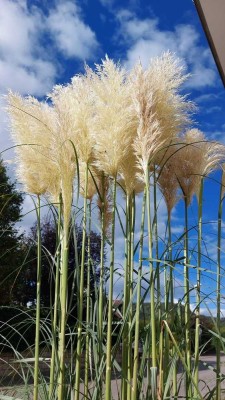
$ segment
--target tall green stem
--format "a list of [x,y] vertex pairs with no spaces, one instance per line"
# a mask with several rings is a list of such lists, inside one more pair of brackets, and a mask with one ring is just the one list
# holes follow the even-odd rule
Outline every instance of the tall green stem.
[[[190,331],[190,305],[189,282],[189,269],[188,265],[189,259],[189,250],[188,241],[189,243],[188,234],[188,205],[186,196],[184,200],[185,202],[185,221],[184,244],[184,291],[185,307],[184,305],[185,311],[185,343],[186,347],[185,356],[185,361],[189,371],[191,371],[191,354]],[[189,375],[186,372],[186,399],[191,399],[191,384]]]
[[34,392],[33,396],[34,400],[38,400],[38,388],[39,366],[39,357],[40,335],[40,310],[41,288],[41,237],[40,214],[40,197],[38,194],[37,199],[37,205],[36,209],[37,215],[37,274],[36,297],[36,320],[35,343],[35,353],[34,376]]
[[141,289],[142,267],[143,248],[144,230],[145,215],[146,201],[146,188],[144,189],[142,209],[141,226],[140,240],[139,255],[139,261],[137,287],[137,301],[136,305],[135,324],[135,328],[134,351],[134,356],[133,373],[132,396],[132,400],[137,400],[138,378],[138,365],[139,365],[138,361],[139,355],[139,334],[140,330],[139,325],[140,318],[141,298]]
[[[224,188],[222,183],[223,179],[222,180],[220,190],[220,199],[218,213],[218,232],[217,255],[217,324],[219,332],[217,333],[220,333],[221,325],[221,246],[222,222],[223,204]],[[221,350],[221,345],[220,340],[221,339],[217,338],[216,345],[216,372],[217,370],[216,377],[216,400],[220,400],[221,398],[221,382],[220,378],[221,368],[221,358],[220,354]]]
[[[155,251],[155,256],[156,260],[160,259],[159,258],[159,249],[158,232],[158,228],[157,207],[157,181],[156,170],[156,166],[154,166],[154,231]],[[158,318],[157,330],[158,334],[160,334],[161,328],[161,292],[160,275],[160,271],[159,267],[160,263],[156,261],[156,273],[157,301],[157,307],[158,315],[157,320]]]
[[[165,319],[169,324],[169,319],[172,326],[173,322],[173,273],[172,262],[171,239],[171,215],[168,211],[168,240],[167,249],[168,247],[167,254],[167,263],[170,265],[165,264],[164,271],[164,279],[165,285],[164,283],[165,297]],[[164,339],[163,363],[163,383],[165,384],[168,378],[169,371],[170,367],[170,344],[168,331],[164,329],[162,332]],[[167,393],[164,393],[164,396],[167,396]],[[174,386],[176,386],[175,383],[174,381]],[[177,381],[177,376],[176,379]]]
[[122,400],[128,400],[128,395],[127,391],[128,389],[128,374],[129,352],[129,325],[127,312],[130,299],[130,222],[131,224],[130,217],[130,197],[128,194],[126,197],[126,226],[125,249],[125,254],[124,277],[124,286],[123,309],[123,323],[122,348]]
[[133,348],[132,350],[133,342],[133,331],[132,327],[133,313],[133,281],[134,259],[134,245],[135,223],[135,193],[133,192],[131,196],[130,207],[130,252],[129,250],[130,260],[129,262],[130,266],[130,296],[129,294],[130,301],[129,318],[128,322],[129,326],[128,339],[129,354],[128,365],[128,380],[129,384],[128,389],[128,400],[132,399],[131,398],[132,392],[132,388],[131,384],[133,372]]
[[[198,202],[198,250],[197,271],[196,294],[196,308],[195,313],[196,317],[195,328],[195,349],[194,372],[194,376],[195,386],[198,387],[199,377],[199,355],[200,333],[200,310],[201,298],[200,294],[201,280],[201,256],[202,248],[201,250],[202,234],[202,206],[203,184],[203,177],[201,181]],[[194,397],[198,400],[198,394],[196,388],[194,388]]]
[[149,359],[152,358],[151,377],[151,386],[152,400],[157,400],[157,367],[156,332],[155,309],[155,286],[154,271],[152,257],[152,232],[151,221],[150,198],[150,183],[149,172],[147,169],[146,174],[146,183],[145,181],[146,189],[146,202],[147,210],[148,232],[148,251],[150,271],[150,292],[151,326],[151,347],[149,355]]
[[[97,326],[98,332],[98,364],[100,369],[103,352],[103,320],[104,294],[103,290],[104,286],[104,258],[105,238],[106,234],[105,230],[105,202],[106,198],[105,187],[105,178],[103,172],[102,177],[102,190],[101,197],[102,195],[101,204],[101,238],[100,261],[100,269],[99,284],[98,307],[98,316],[97,314],[98,322]],[[102,388],[104,376],[101,373],[99,377],[99,398],[102,398]]]
[[[168,215],[168,252],[170,263],[170,293],[171,313],[171,326],[175,325],[174,324],[174,277],[172,263],[172,244],[171,223],[171,212],[169,212]],[[177,363],[178,362],[174,361],[173,374],[173,394],[175,398],[177,395]],[[176,350],[174,346],[173,345],[172,351],[172,355],[175,356]]]
[[91,241],[90,243],[91,235],[91,200],[88,205],[88,211],[89,209],[88,216],[89,221],[88,226],[88,264],[87,279],[86,300],[86,325],[87,331],[86,331],[85,352],[85,371],[84,392],[84,397],[88,399],[88,388],[89,368],[89,364],[90,348],[89,350],[90,340],[89,330],[90,320],[90,279],[91,263]]
[[98,318],[98,340],[100,347],[99,349],[100,351],[103,339],[103,296],[104,274],[104,258],[105,236],[105,187],[104,180],[105,178],[103,173],[102,180],[102,191],[101,196],[102,194],[101,215],[101,239],[100,260],[100,275],[99,280],[100,278],[99,285],[99,297]]
[[112,220],[112,228],[111,239],[110,264],[109,281],[108,304],[108,313],[107,332],[106,355],[106,379],[105,396],[105,400],[111,400],[111,360],[112,338],[112,329],[113,295],[113,286],[114,264],[114,253],[115,231],[115,220],[116,198],[116,178],[115,176],[113,186],[113,197]]
[[60,274],[61,252],[61,243],[60,245],[61,237],[61,208],[62,204],[61,195],[59,200],[58,215],[58,223],[57,236],[56,265],[55,282],[55,286],[54,309],[53,317],[52,332],[52,336],[53,334],[52,343],[51,361],[50,370],[50,377],[49,396],[51,400],[51,398],[54,390],[55,374],[55,367],[57,347],[56,337],[57,327],[59,308],[59,278]]
[[59,370],[58,391],[58,400],[64,400],[65,398],[64,394],[65,390],[65,354],[66,340],[65,336],[66,332],[67,308],[67,296],[68,282],[67,284],[68,278],[68,267],[69,245],[69,224],[65,224],[63,230],[62,253],[62,263],[60,273],[60,305],[61,303],[60,312],[60,321],[59,344],[59,348],[58,352],[59,358],[59,364],[60,372]]
[[86,234],[87,212],[87,197],[88,175],[88,165],[86,165],[85,178],[85,191],[84,195],[83,218],[83,228],[82,241],[81,260],[80,275],[79,298],[78,320],[77,337],[77,350],[76,354],[75,387],[75,400],[79,400],[80,396],[80,378],[82,347],[82,322],[83,314],[84,280],[85,257],[86,243]]

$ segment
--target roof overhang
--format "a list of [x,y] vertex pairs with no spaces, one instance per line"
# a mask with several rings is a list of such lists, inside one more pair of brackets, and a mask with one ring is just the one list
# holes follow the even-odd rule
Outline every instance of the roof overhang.
[[193,0],[198,12],[199,17],[200,19],[212,52],[214,58],[221,77],[222,81],[225,87],[225,0]]

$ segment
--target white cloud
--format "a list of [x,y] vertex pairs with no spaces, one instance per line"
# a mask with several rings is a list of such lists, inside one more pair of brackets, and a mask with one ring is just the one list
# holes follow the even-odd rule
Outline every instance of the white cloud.
[[221,106],[211,106],[213,107],[205,108],[204,111],[206,114],[209,114],[221,112],[222,108]]
[[54,79],[56,72],[53,64],[47,61],[38,59],[40,60],[35,60],[35,64],[25,65],[11,64],[7,61],[0,60],[0,73],[2,81],[1,90],[4,91],[10,88],[23,94],[34,94],[37,96],[41,96],[45,94],[47,90],[51,89]]
[[122,37],[128,48],[126,55],[125,62],[126,66],[130,68],[140,59],[144,67],[148,66],[149,61],[152,57],[159,56],[164,52],[169,50],[178,56],[188,68],[192,75],[188,82],[188,88],[203,88],[207,86],[212,86],[216,84],[216,72],[211,54],[209,50],[201,45],[199,35],[195,28],[191,25],[178,25],[172,30],[161,30],[158,25],[158,20],[149,18],[143,19],[139,19],[130,12],[123,9],[118,15],[118,20],[120,24],[120,29],[119,33]]
[[87,59],[93,58],[98,47],[98,43],[95,34],[88,25],[87,25],[82,21],[80,11],[74,2],[68,1],[57,4],[56,9],[52,10],[47,20],[48,27],[57,46],[60,51],[67,57],[74,57],[82,60]]
[[[48,8],[49,16],[44,15],[41,8],[33,7],[28,8],[28,4],[26,1],[0,0],[0,24],[1,28],[0,45],[0,72],[1,76],[0,91],[5,92],[8,87],[23,94],[30,94],[38,96],[43,96],[46,92],[50,90],[56,79],[60,66],[60,62],[57,56],[59,52],[69,58],[86,59],[92,58],[98,48],[98,43],[96,39],[95,34],[88,25],[83,22],[80,10],[73,1],[59,2],[55,8]],[[49,34],[55,46],[50,47]]]
[[203,94],[199,96],[198,96],[194,99],[196,103],[200,103],[211,102],[216,101],[220,99],[221,95],[224,95],[221,93],[206,93],[204,94]]
[[50,89],[53,83],[57,73],[55,65],[46,55],[46,52],[41,44],[41,37],[45,28],[45,21],[41,11],[36,8],[28,9],[25,1],[8,1],[0,0],[0,23],[1,27],[0,48],[0,72],[1,76],[0,89],[3,93],[9,88],[18,91],[23,94],[33,94],[40,96]]

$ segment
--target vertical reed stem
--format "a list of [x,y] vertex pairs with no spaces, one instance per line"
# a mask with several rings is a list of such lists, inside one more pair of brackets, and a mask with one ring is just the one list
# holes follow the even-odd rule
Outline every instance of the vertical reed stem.
[[[201,181],[198,202],[198,257],[197,272],[196,295],[196,308],[195,313],[196,317],[195,326],[195,349],[194,372],[194,379],[196,387],[198,387],[199,379],[199,355],[200,333],[200,310],[201,298],[200,294],[201,280],[201,256],[202,248],[201,250],[202,232],[202,206],[203,184],[203,177]],[[196,388],[194,388],[194,397],[198,400],[198,394]]]
[[86,331],[85,352],[85,370],[84,391],[84,397],[88,399],[88,388],[89,366],[89,361],[90,351],[89,347],[90,343],[89,326],[90,324],[90,281],[91,259],[91,245],[90,241],[91,237],[90,238],[91,232],[91,200],[88,205],[88,211],[89,209],[88,216],[89,220],[88,227],[88,264],[87,279],[86,300],[86,325],[87,331]]
[[100,260],[100,272],[99,293],[99,298],[98,319],[98,330],[99,342],[100,346],[101,346],[103,339],[103,297],[104,265],[104,257],[105,235],[105,194],[104,175],[103,173],[102,180],[102,192],[101,219],[101,239]]
[[[154,166],[154,229],[155,249],[155,257],[157,261],[159,258],[159,249],[158,232],[158,228],[157,207],[157,181],[156,170],[156,166]],[[157,300],[157,304],[158,318],[157,316],[158,322],[157,331],[160,336],[161,328],[161,293],[160,274],[159,263],[160,262],[156,261],[156,274]]]
[[[100,275],[99,287],[98,310],[98,317],[97,315],[98,321],[98,356],[99,358],[98,363],[100,369],[100,367],[101,361],[103,353],[103,347],[102,349],[103,341],[103,311],[104,303],[103,299],[104,271],[104,257],[105,237],[106,233],[105,232],[105,186],[104,179],[105,181],[104,172],[102,175],[102,190],[101,197],[102,195],[101,214],[101,238],[100,261]],[[99,378],[99,397],[102,398],[102,386],[104,377],[101,375]]]
[[64,397],[65,385],[65,346],[66,323],[67,317],[67,293],[68,283],[67,285],[68,277],[68,268],[69,246],[69,225],[64,226],[63,232],[62,253],[62,262],[60,274],[60,305],[61,303],[60,312],[60,321],[59,344],[59,348],[58,352],[59,356],[59,364],[60,372],[59,370],[58,391],[58,400],[64,400],[65,396]]
[[53,315],[52,336],[53,334],[52,343],[51,361],[50,370],[50,377],[49,396],[51,400],[51,398],[54,390],[55,374],[55,367],[57,347],[56,337],[57,327],[59,308],[59,278],[60,274],[61,252],[61,247],[60,243],[61,239],[61,209],[62,203],[61,194],[59,199],[58,216],[57,239],[56,262],[55,285],[54,311]]
[[[221,181],[220,193],[220,197],[218,213],[218,232],[217,255],[217,324],[219,332],[218,332],[220,335],[221,325],[221,270],[221,244],[222,224],[223,204],[224,188],[222,183],[223,179]],[[221,357],[220,353],[221,351],[221,347],[220,338],[217,338],[216,343],[216,396],[216,400],[220,400],[221,398],[221,382],[220,378],[221,368]]]
[[124,286],[123,309],[123,323],[124,325],[122,339],[122,381],[121,385],[122,389],[122,400],[128,400],[128,396],[127,392],[128,388],[128,373],[129,351],[129,325],[127,313],[130,299],[130,197],[128,194],[126,197],[126,226],[125,249],[125,254],[124,277]]
[[132,395],[132,385],[131,385],[133,373],[133,333],[132,325],[133,315],[133,280],[134,258],[134,244],[135,222],[135,193],[133,192],[131,196],[130,207],[130,262],[129,260],[130,268],[130,293],[129,297],[130,299],[129,320],[128,325],[129,323],[128,343],[129,349],[128,372],[128,380],[129,384],[128,389],[128,400],[130,400]]
[[[190,331],[190,305],[189,282],[189,271],[188,264],[189,260],[188,235],[188,206],[187,199],[186,196],[184,200],[185,202],[185,221],[184,244],[184,289],[185,307],[184,305],[185,311],[185,340],[186,346],[185,357],[185,361],[189,372],[191,372],[191,354]],[[191,384],[189,375],[186,372],[186,399],[191,399]]]
[[[172,244],[171,223],[171,212],[169,212],[168,215],[168,251],[170,263],[170,293],[171,313],[171,326],[173,326],[174,322],[174,277],[172,263],[172,249],[171,244]],[[173,394],[175,398],[177,395],[177,363],[178,362],[174,361],[173,374]],[[172,355],[175,356],[176,350],[173,345],[172,351]]]
[[40,197],[38,194],[37,199],[37,204],[36,208],[37,218],[37,273],[36,296],[36,320],[35,343],[35,352],[34,375],[34,392],[33,396],[34,400],[38,400],[38,388],[39,366],[39,357],[40,335],[40,310],[41,288],[41,237],[40,214]]
[[80,275],[79,298],[78,320],[77,337],[77,350],[76,355],[75,378],[75,397],[74,395],[75,400],[79,400],[80,396],[80,378],[81,366],[82,344],[82,324],[83,314],[84,280],[84,276],[86,245],[86,234],[87,212],[87,197],[88,175],[88,165],[87,163],[85,174],[85,191],[84,195],[83,216],[83,228],[82,241],[81,260]]
[[137,301],[136,305],[135,324],[135,328],[134,351],[134,357],[133,372],[132,395],[132,400],[137,400],[138,396],[137,398],[138,392],[137,393],[138,386],[138,369],[139,361],[138,363],[139,353],[139,334],[140,330],[139,325],[140,318],[141,298],[141,289],[142,267],[143,244],[144,232],[145,213],[146,203],[146,187],[144,190],[142,208],[141,226],[139,254],[138,280],[137,281]]
[[112,315],[113,309],[112,311],[113,305],[113,286],[114,264],[114,253],[115,231],[115,221],[116,199],[116,176],[113,183],[113,196],[112,219],[112,229],[111,238],[110,265],[109,282],[108,305],[108,311],[107,332],[106,355],[106,379],[105,396],[105,400],[111,400],[111,360],[112,338]]
[[151,346],[149,354],[149,359],[152,358],[151,377],[151,386],[152,400],[157,400],[157,368],[156,333],[155,309],[155,286],[154,271],[152,257],[152,233],[151,220],[150,197],[150,184],[149,179],[150,181],[149,172],[147,168],[146,175],[146,180],[145,184],[146,188],[146,204],[147,210],[148,232],[148,251],[150,270],[150,293],[151,325]]

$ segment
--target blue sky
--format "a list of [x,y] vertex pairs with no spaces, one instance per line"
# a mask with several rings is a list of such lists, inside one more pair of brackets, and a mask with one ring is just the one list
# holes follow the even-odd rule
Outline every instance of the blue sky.
[[[6,0],[0,0],[0,24],[1,28],[0,39],[0,93],[5,94],[9,88],[24,95],[30,94],[42,98],[49,92],[54,84],[69,82],[73,75],[84,71],[84,61],[89,64],[100,63],[106,54],[130,69],[139,59],[145,67],[151,58],[169,50],[175,53],[182,61],[191,75],[183,90],[198,105],[198,111],[195,115],[196,126],[204,132],[209,139],[216,139],[225,143],[225,92],[192,0],[154,0],[150,1],[136,0],[85,0],[81,1],[67,0]],[[219,187],[212,183],[208,183],[205,192],[204,214],[206,219],[215,221],[217,207],[214,200]],[[2,108],[1,113],[0,142],[1,151],[10,146],[7,118]],[[210,251],[215,255],[216,251],[213,235],[209,237],[209,233],[215,229],[212,224],[207,231]],[[173,213],[174,223],[178,232],[181,225],[179,207]],[[159,223],[163,232],[165,226],[165,210],[162,205]],[[27,198],[25,202],[25,210],[32,206],[32,202]],[[12,152],[6,152],[3,157],[7,160],[13,157]],[[118,238],[117,248],[123,251],[123,245]],[[31,223],[32,217],[26,219],[24,226]],[[0,103],[4,108],[4,100],[0,99]],[[208,278],[205,284],[211,286]]]
[[[37,96],[43,96],[51,89],[53,84],[68,82],[73,75],[83,71],[84,60],[91,65],[95,62],[99,63],[106,54],[116,60],[120,60],[128,69],[140,59],[144,66],[148,64],[150,58],[160,54],[168,49],[177,54],[187,67],[187,71],[192,74],[185,88],[185,92],[198,104],[199,110],[195,118],[199,126],[209,137],[224,140],[225,126],[224,116],[225,112],[225,92],[213,60],[192,0],[175,0],[171,1],[157,0],[148,1],[134,0],[127,1],[109,0],[57,0],[53,1],[41,0],[0,0],[0,21],[1,25],[0,50],[0,67],[1,77],[0,90],[3,94],[8,88],[16,90],[23,94],[31,94]],[[1,148],[5,138],[1,138]]]

